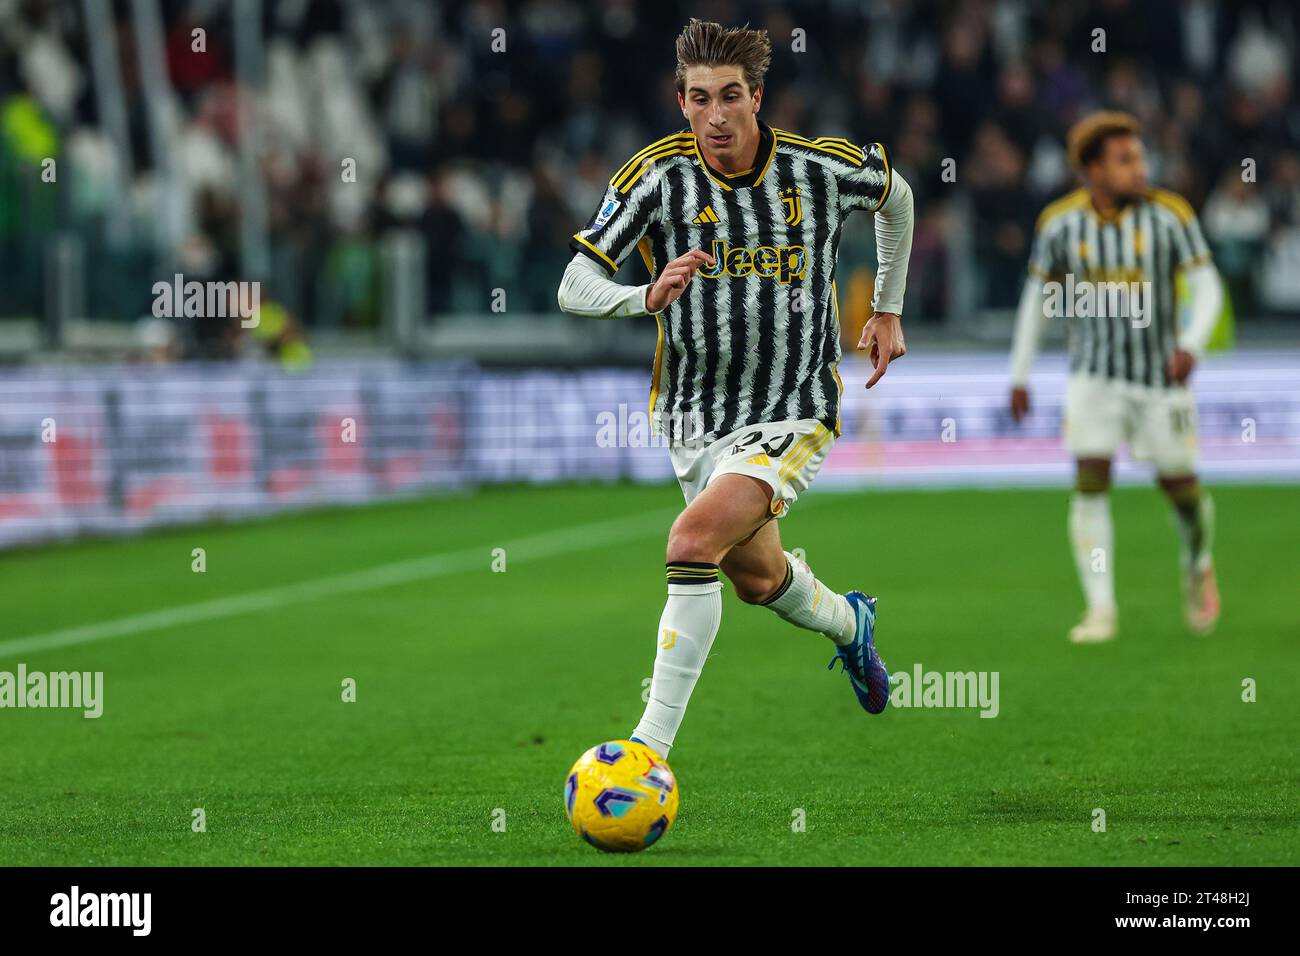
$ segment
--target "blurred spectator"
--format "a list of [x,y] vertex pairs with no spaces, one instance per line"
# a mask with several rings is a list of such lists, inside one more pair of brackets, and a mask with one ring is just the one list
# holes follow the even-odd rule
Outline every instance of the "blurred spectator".
[[1271,185],[1268,195],[1274,227],[1269,237],[1260,277],[1260,298],[1265,307],[1273,311],[1300,311],[1300,156],[1294,151],[1287,151],[1279,155],[1269,181]]
[[[977,308],[1014,306],[1037,210],[1074,185],[1061,148],[1065,129],[1085,111],[1106,106],[1131,110],[1144,121],[1154,177],[1198,206],[1241,317],[1255,309],[1300,311],[1288,258],[1300,247],[1300,113],[1294,93],[1300,15],[1294,5],[1203,0],[979,0],[975,2],[745,2],[637,4],[629,0],[366,0],[301,0],[265,4],[265,88],[255,96],[236,80],[229,4],[174,0],[161,3],[173,184],[154,167],[146,92],[129,3],[111,4],[129,142],[119,157],[100,107],[90,50],[110,38],[88,36],[80,3],[0,0],[0,315],[41,311],[43,242],[54,228],[77,229],[88,245],[88,302],[106,315],[135,316],[160,261],[177,260],[197,279],[240,277],[240,209],[249,192],[238,153],[242,136],[257,131],[271,253],[267,289],[307,326],[375,327],[379,321],[380,249],[390,231],[411,229],[424,239],[430,310],[487,313],[490,289],[505,289],[513,310],[552,312],[568,236],[587,221],[617,166],[646,144],[684,126],[672,88],[673,38],[690,15],[761,24],[773,33],[774,57],[762,115],[772,126],[883,143],[916,192],[918,218],[912,267],[927,280],[909,282],[908,311],[918,320],[940,318],[951,306],[946,280],[958,270],[979,276]],[[864,216],[845,229],[846,277],[871,266],[870,221]],[[157,197],[175,189],[186,238],[175,248]],[[30,170],[48,155],[60,160],[64,193],[43,188]],[[196,330],[204,354],[236,354],[225,327]],[[1257,162],[1259,183],[1241,182],[1242,158]],[[644,266],[634,260],[620,281],[644,281]],[[787,38],[803,29],[807,52],[796,52]],[[1104,29],[1105,53],[1093,48]]]
[[1018,299],[1023,280],[1037,205],[1026,193],[1023,186],[1026,165],[1023,154],[1002,128],[991,122],[982,125],[976,133],[972,157],[967,166],[969,173],[963,178],[971,191],[975,213],[976,256],[985,284],[985,302],[1002,307],[1013,307]]
[[1256,307],[1251,283],[1253,271],[1263,249],[1269,230],[1269,209],[1253,184],[1244,182],[1239,172],[1226,172],[1207,201],[1202,214],[1203,229],[1214,253],[1216,265],[1232,297],[1235,310],[1248,312]]

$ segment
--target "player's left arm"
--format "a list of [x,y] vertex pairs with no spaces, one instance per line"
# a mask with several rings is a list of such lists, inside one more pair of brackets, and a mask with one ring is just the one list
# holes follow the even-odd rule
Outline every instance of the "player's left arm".
[[1187,204],[1182,202],[1177,223],[1171,225],[1177,257],[1176,270],[1181,271],[1188,284],[1189,295],[1181,310],[1177,340],[1177,348],[1168,361],[1166,370],[1171,380],[1178,383],[1185,382],[1198,362],[1202,360],[1207,345],[1216,325],[1223,302],[1222,284],[1196,216]]
[[877,212],[875,225],[878,265],[873,303],[873,314],[866,324],[857,348],[868,348],[875,371],[865,386],[869,389],[884,375],[890,361],[906,353],[901,317],[914,228],[913,196],[908,183],[897,171],[891,171],[889,192]]
[[878,265],[873,300],[873,313],[865,325],[857,349],[868,349],[875,370],[865,386],[870,389],[884,375],[891,360],[906,354],[901,318],[914,226],[913,196],[909,185],[901,175],[890,167],[882,144],[874,143],[861,148],[862,163],[842,176],[840,186],[841,203],[848,209],[860,208],[875,212],[875,227]]

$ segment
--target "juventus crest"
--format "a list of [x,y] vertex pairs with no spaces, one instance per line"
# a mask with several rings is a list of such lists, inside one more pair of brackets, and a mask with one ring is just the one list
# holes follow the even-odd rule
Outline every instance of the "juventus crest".
[[781,201],[785,211],[785,222],[789,225],[798,225],[802,219],[802,207],[799,186],[790,186],[781,191]]

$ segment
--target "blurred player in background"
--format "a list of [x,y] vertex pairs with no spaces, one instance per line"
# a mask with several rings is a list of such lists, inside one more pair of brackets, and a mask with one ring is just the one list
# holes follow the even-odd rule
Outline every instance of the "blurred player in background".
[[[1171,502],[1180,536],[1186,622],[1195,633],[1209,633],[1218,619],[1220,606],[1211,552],[1214,524],[1213,502],[1197,481],[1197,407],[1187,382],[1214,329],[1223,299],[1219,279],[1194,212],[1181,196],[1150,186],[1138,120],[1125,113],[1101,112],[1082,119],[1068,134],[1068,154],[1086,184],[1046,207],[1039,218],[1027,277],[1019,306],[1011,360],[1011,412],[1018,422],[1029,412],[1028,377],[1046,313],[1057,303],[1070,314],[1065,439],[1077,466],[1077,482],[1069,513],[1069,535],[1088,609],[1069,635],[1076,644],[1109,640],[1117,634],[1112,523],[1108,496],[1112,461],[1121,440],[1129,441],[1134,458],[1154,464],[1159,484]],[[1174,280],[1181,271],[1190,291],[1184,317],[1178,314]]]
[[[905,350],[900,320],[913,225],[911,190],[876,142],[863,147],[838,138],[811,139],[769,127],[758,119],[772,47],[766,30],[732,29],[692,19],[677,39],[677,100],[690,127],[647,146],[615,173],[599,210],[570,243],[575,252],[559,291],[560,306],[570,313],[603,318],[655,314],[660,330],[649,406],[655,429],[666,438],[687,506],[672,526],[666,546],[668,597],[657,631],[657,651],[648,705],[633,735],[666,757],[721,622],[721,569],[744,602],[766,606],[788,622],[830,637],[862,707],[877,714],[888,704],[888,674],[874,647],[875,599],[855,590],[842,595],[819,581],[804,562],[783,550],[776,522],[811,483],[840,431],[839,320],[834,277],[841,225],[854,209],[876,213],[879,268],[872,311],[857,348],[869,349],[874,367],[870,388]],[[646,286],[624,287],[610,278],[633,251],[638,249],[652,277]]]

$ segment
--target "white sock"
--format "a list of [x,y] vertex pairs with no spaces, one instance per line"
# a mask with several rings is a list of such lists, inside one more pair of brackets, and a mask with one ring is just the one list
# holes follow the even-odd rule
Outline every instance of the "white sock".
[[1105,609],[1113,611],[1115,607],[1113,564],[1113,528],[1108,494],[1086,494],[1077,492],[1072,496],[1069,517],[1069,533],[1079,577],[1089,609]]
[[718,579],[716,565],[693,562],[669,562],[668,596],[659,626],[656,655],[648,702],[642,717],[632,734],[666,758],[683,719],[687,704],[719,629],[722,609],[721,584]]
[[839,645],[849,644],[856,636],[856,615],[846,597],[833,591],[816,579],[808,565],[790,552],[785,552],[788,567],[786,584],[764,604],[783,619],[797,626],[822,633]]

